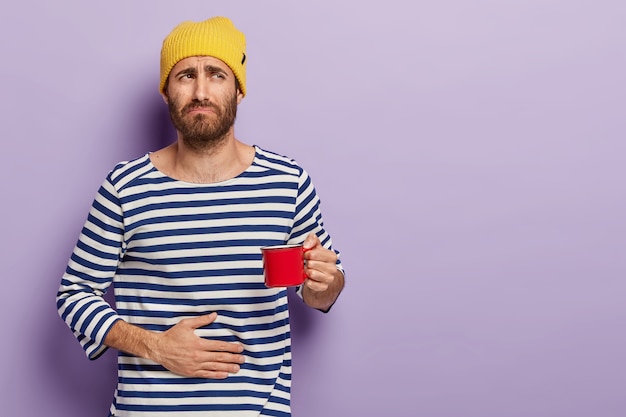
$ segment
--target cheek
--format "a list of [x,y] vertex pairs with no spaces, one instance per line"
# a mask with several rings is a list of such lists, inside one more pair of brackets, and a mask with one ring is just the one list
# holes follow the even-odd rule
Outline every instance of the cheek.
[[167,93],[168,101],[173,104],[177,106],[181,104],[187,103],[191,101],[191,96],[190,92],[185,90],[185,88],[178,87],[176,88],[168,88]]
[[175,95],[172,96],[169,96],[168,101],[169,101],[168,105],[170,109],[175,110],[179,112],[183,109],[185,101],[179,96]]

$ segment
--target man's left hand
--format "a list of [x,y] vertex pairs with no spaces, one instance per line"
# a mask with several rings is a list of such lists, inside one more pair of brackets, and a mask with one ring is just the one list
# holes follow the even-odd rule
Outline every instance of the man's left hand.
[[344,285],[344,274],[336,267],[337,255],[334,251],[324,248],[316,234],[310,233],[304,242],[305,273],[309,277],[304,281],[303,296],[306,303],[311,307],[326,311],[330,308],[337,298]]

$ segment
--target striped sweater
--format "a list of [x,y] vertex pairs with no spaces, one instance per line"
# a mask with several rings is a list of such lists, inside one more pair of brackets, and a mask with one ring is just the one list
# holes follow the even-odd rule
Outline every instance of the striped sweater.
[[[235,178],[215,184],[192,184],[167,177],[153,166],[148,155],[117,165],[106,178],[98,192],[63,277],[57,297],[58,313],[71,329],[90,359],[96,359],[108,348],[102,343],[109,329],[119,319],[158,332],[165,331],[182,319],[216,311],[219,317],[213,324],[195,331],[201,337],[244,344],[246,361],[239,372],[221,380],[187,378],[176,375],[154,362],[121,352],[118,356],[118,382],[110,415],[135,417],[160,415],[193,416],[290,416],[291,348],[286,289],[264,287],[260,247],[265,245],[303,242],[308,233],[315,232],[325,247],[331,248],[331,238],[324,229],[317,195],[308,174],[292,160],[256,147],[255,159],[248,169]],[[112,283],[115,297],[114,309],[102,297]]]

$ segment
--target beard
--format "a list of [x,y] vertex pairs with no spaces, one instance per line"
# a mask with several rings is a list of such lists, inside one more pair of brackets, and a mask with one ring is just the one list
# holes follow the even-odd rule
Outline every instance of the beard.
[[[237,110],[237,98],[235,93],[233,95],[224,99],[223,102],[216,104],[208,100],[200,101],[195,100],[181,107],[180,103],[177,100],[170,98],[168,102],[170,117],[175,128],[180,132],[183,142],[192,149],[199,151],[203,151],[215,148],[219,144],[225,140],[227,135],[235,121]],[[210,108],[216,113],[212,114],[196,114],[192,116],[187,115],[189,111],[195,108]]]

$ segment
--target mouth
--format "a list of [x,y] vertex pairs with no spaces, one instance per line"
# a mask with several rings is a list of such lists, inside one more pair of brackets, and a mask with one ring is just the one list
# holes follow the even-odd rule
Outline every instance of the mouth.
[[207,114],[211,113],[216,114],[216,111],[211,107],[194,107],[189,109],[188,109],[186,113],[191,114]]

